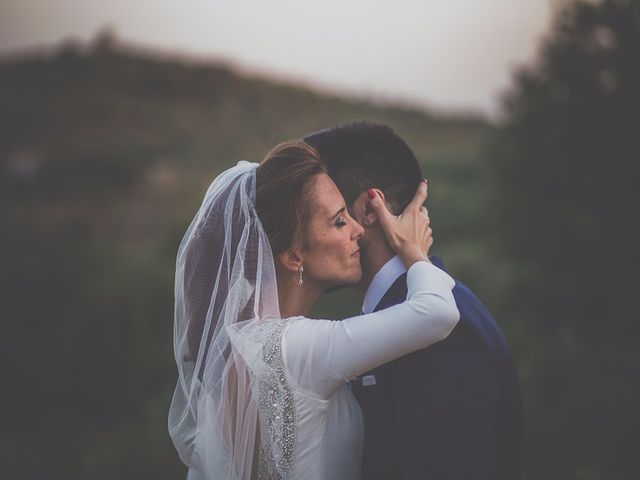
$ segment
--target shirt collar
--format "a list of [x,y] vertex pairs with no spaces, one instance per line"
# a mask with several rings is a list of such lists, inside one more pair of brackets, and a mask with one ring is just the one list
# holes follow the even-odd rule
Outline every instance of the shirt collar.
[[363,314],[372,313],[384,295],[397,279],[399,277],[407,271],[405,266],[400,257],[396,255],[386,262],[375,275],[368,288],[365,294],[362,308]]

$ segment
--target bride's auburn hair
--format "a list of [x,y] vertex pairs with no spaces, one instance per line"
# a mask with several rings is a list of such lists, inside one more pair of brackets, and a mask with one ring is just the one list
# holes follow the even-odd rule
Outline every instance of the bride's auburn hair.
[[277,255],[285,251],[296,241],[302,238],[308,207],[305,198],[314,177],[320,174],[326,173],[326,167],[313,147],[301,140],[295,140],[282,143],[273,148],[257,168],[256,173],[256,191],[255,208],[272,247],[273,254]]

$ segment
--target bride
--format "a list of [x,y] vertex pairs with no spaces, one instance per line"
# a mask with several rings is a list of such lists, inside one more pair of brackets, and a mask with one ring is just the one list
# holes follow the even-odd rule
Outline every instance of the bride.
[[399,217],[392,216],[375,190],[370,190],[371,204],[392,248],[400,255],[408,269],[408,294],[406,302],[381,311],[337,321],[308,318],[319,295],[332,287],[355,283],[361,278],[358,241],[364,230],[349,215],[342,197],[314,149],[300,140],[276,146],[261,164],[242,162],[219,175],[212,183],[179,248],[176,267],[174,345],[179,376],[169,415],[169,432],[182,461],[189,467],[188,479],[359,479],[363,432],[360,409],[349,388],[349,380],[377,366],[441,340],[449,334],[460,317],[451,292],[455,281],[428,261],[427,254],[432,242],[427,211],[422,205],[427,195],[426,182],[422,181],[413,200]]

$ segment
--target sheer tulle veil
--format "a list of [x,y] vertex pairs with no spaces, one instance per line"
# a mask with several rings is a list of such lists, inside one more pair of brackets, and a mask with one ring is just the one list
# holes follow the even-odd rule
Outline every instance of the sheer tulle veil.
[[244,340],[252,335],[243,335],[259,327],[263,322],[279,317],[276,277],[272,253],[268,239],[254,208],[257,164],[243,161],[219,175],[208,188],[201,206],[186,232],[179,247],[176,266],[175,287],[174,350],[179,376],[169,413],[169,432],[181,459],[190,469],[189,478],[224,479],[242,479],[255,477],[260,449],[260,436],[257,395],[252,376],[269,367],[263,360],[262,344]]

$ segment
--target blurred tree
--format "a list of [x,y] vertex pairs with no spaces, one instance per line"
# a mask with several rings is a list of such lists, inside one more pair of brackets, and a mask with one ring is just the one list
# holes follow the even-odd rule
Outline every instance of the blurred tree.
[[496,231],[513,255],[514,280],[504,314],[524,323],[521,357],[526,399],[530,478],[587,479],[631,478],[633,438],[640,427],[640,386],[637,381],[640,361],[635,262],[638,234],[635,194],[639,178],[640,140],[640,2],[623,0],[575,1],[562,8],[534,66],[521,69],[516,76],[515,86],[505,99],[505,118],[492,149],[497,185],[498,213]]

